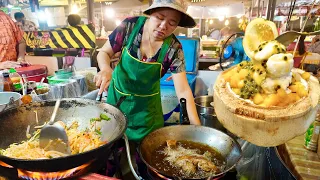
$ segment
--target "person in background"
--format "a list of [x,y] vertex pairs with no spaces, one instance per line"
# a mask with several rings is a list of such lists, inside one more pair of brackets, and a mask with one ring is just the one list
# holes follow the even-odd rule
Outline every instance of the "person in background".
[[10,17],[2,11],[0,9],[0,69],[2,69],[15,68],[20,67],[20,63],[24,63],[25,61],[26,44],[24,39],[23,38],[23,32],[14,22]]
[[311,52],[320,54],[320,35],[318,35],[313,38],[308,50]]
[[17,21],[16,24],[19,28],[26,32],[29,31],[36,31],[38,30],[34,22],[27,20],[26,19],[23,13],[21,12],[16,12],[14,15],[15,20]]
[[77,26],[81,24],[81,17],[77,14],[70,14],[67,19],[69,25],[75,27],[73,26]]

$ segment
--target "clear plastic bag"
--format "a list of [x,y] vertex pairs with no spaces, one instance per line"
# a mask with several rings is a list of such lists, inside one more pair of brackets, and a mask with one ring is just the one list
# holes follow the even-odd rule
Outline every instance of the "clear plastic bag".
[[[264,180],[265,178],[265,174],[267,169],[266,162],[265,153],[266,147],[260,147],[250,143],[243,150],[242,158],[241,158],[236,167],[237,173],[237,179],[240,180]],[[240,145],[243,145],[245,141],[243,140],[238,140]]]
[[42,100],[36,93],[35,91],[32,91],[30,95],[32,98],[32,102],[41,102]]

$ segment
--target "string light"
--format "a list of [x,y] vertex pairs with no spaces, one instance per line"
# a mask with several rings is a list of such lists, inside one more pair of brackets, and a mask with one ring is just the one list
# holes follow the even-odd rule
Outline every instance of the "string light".
[[117,19],[115,22],[117,27],[118,26],[121,24],[121,21]]
[[191,0],[192,3],[204,2],[206,0]]
[[115,11],[111,8],[107,8],[105,12],[108,18],[110,18],[110,19],[114,17],[115,15]]
[[228,26],[229,25],[229,21],[228,18],[225,22],[225,26]]
[[226,18],[224,16],[220,16],[218,17],[219,21],[222,21]]
[[79,12],[79,8],[78,8],[77,4],[74,4],[72,7],[70,15],[71,14],[77,14]]
[[242,17],[242,14],[239,14],[235,16],[238,18],[238,19]]

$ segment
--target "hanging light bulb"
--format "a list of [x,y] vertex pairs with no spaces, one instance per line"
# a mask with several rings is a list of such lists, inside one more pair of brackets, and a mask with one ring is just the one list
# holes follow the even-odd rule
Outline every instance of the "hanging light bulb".
[[237,14],[236,16],[238,19],[242,17],[242,14]]
[[229,21],[230,20],[226,19],[225,24],[225,26],[228,26],[229,25]]
[[209,20],[207,18],[205,22],[208,23]]
[[78,8],[77,4],[73,4],[71,11],[70,15],[71,14],[77,14],[79,12],[79,8]]
[[209,22],[209,24],[213,24],[213,20],[211,19]]
[[115,17],[115,12],[113,8],[107,8],[105,12],[107,17],[110,18],[110,19]]
[[219,18],[219,21],[223,21],[224,20],[224,16],[219,16],[218,20]]

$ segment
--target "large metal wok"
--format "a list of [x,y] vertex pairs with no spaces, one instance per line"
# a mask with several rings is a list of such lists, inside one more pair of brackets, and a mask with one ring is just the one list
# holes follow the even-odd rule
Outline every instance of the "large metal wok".
[[[151,170],[166,177],[174,179],[183,179],[179,177],[172,177],[168,176],[165,172],[160,171],[156,168],[151,166],[150,163],[152,158],[152,154],[158,147],[166,142],[166,140],[187,140],[195,142],[203,143],[212,147],[222,154],[226,162],[226,166],[223,172],[212,177],[208,177],[208,179],[222,176],[236,166],[237,162],[240,160],[242,152],[241,148],[238,142],[226,134],[220,131],[213,128],[203,126],[187,125],[179,125],[175,126],[170,126],[159,129],[151,133],[145,137],[141,143],[140,148],[140,154],[143,161]],[[137,179],[142,179],[141,177],[137,176],[133,169],[131,164],[131,169]],[[129,157],[129,165],[131,161]]]
[[[111,105],[90,100],[80,99],[62,99],[60,107],[57,114],[56,120],[60,120],[64,122],[68,125],[74,121],[78,121],[79,127],[84,130],[89,126],[91,118],[99,117],[100,113],[104,112],[112,119],[109,121],[103,121],[101,132],[102,132],[102,140],[106,140],[108,143],[90,151],[82,153],[59,158],[49,159],[30,160],[20,159],[16,159],[0,155],[0,161],[19,169],[42,172],[55,172],[69,169],[103,158],[107,159],[111,152],[111,148],[115,141],[122,137],[127,126],[127,120],[123,113],[117,108]],[[39,124],[42,124],[50,119],[55,103],[55,101],[46,101],[48,102],[35,103],[17,108],[0,115],[0,148],[4,149],[13,143],[18,143],[24,140],[27,140],[26,131],[29,124],[31,126],[30,130],[31,134],[34,131],[33,127],[36,126],[35,112],[36,110],[39,118]]]

